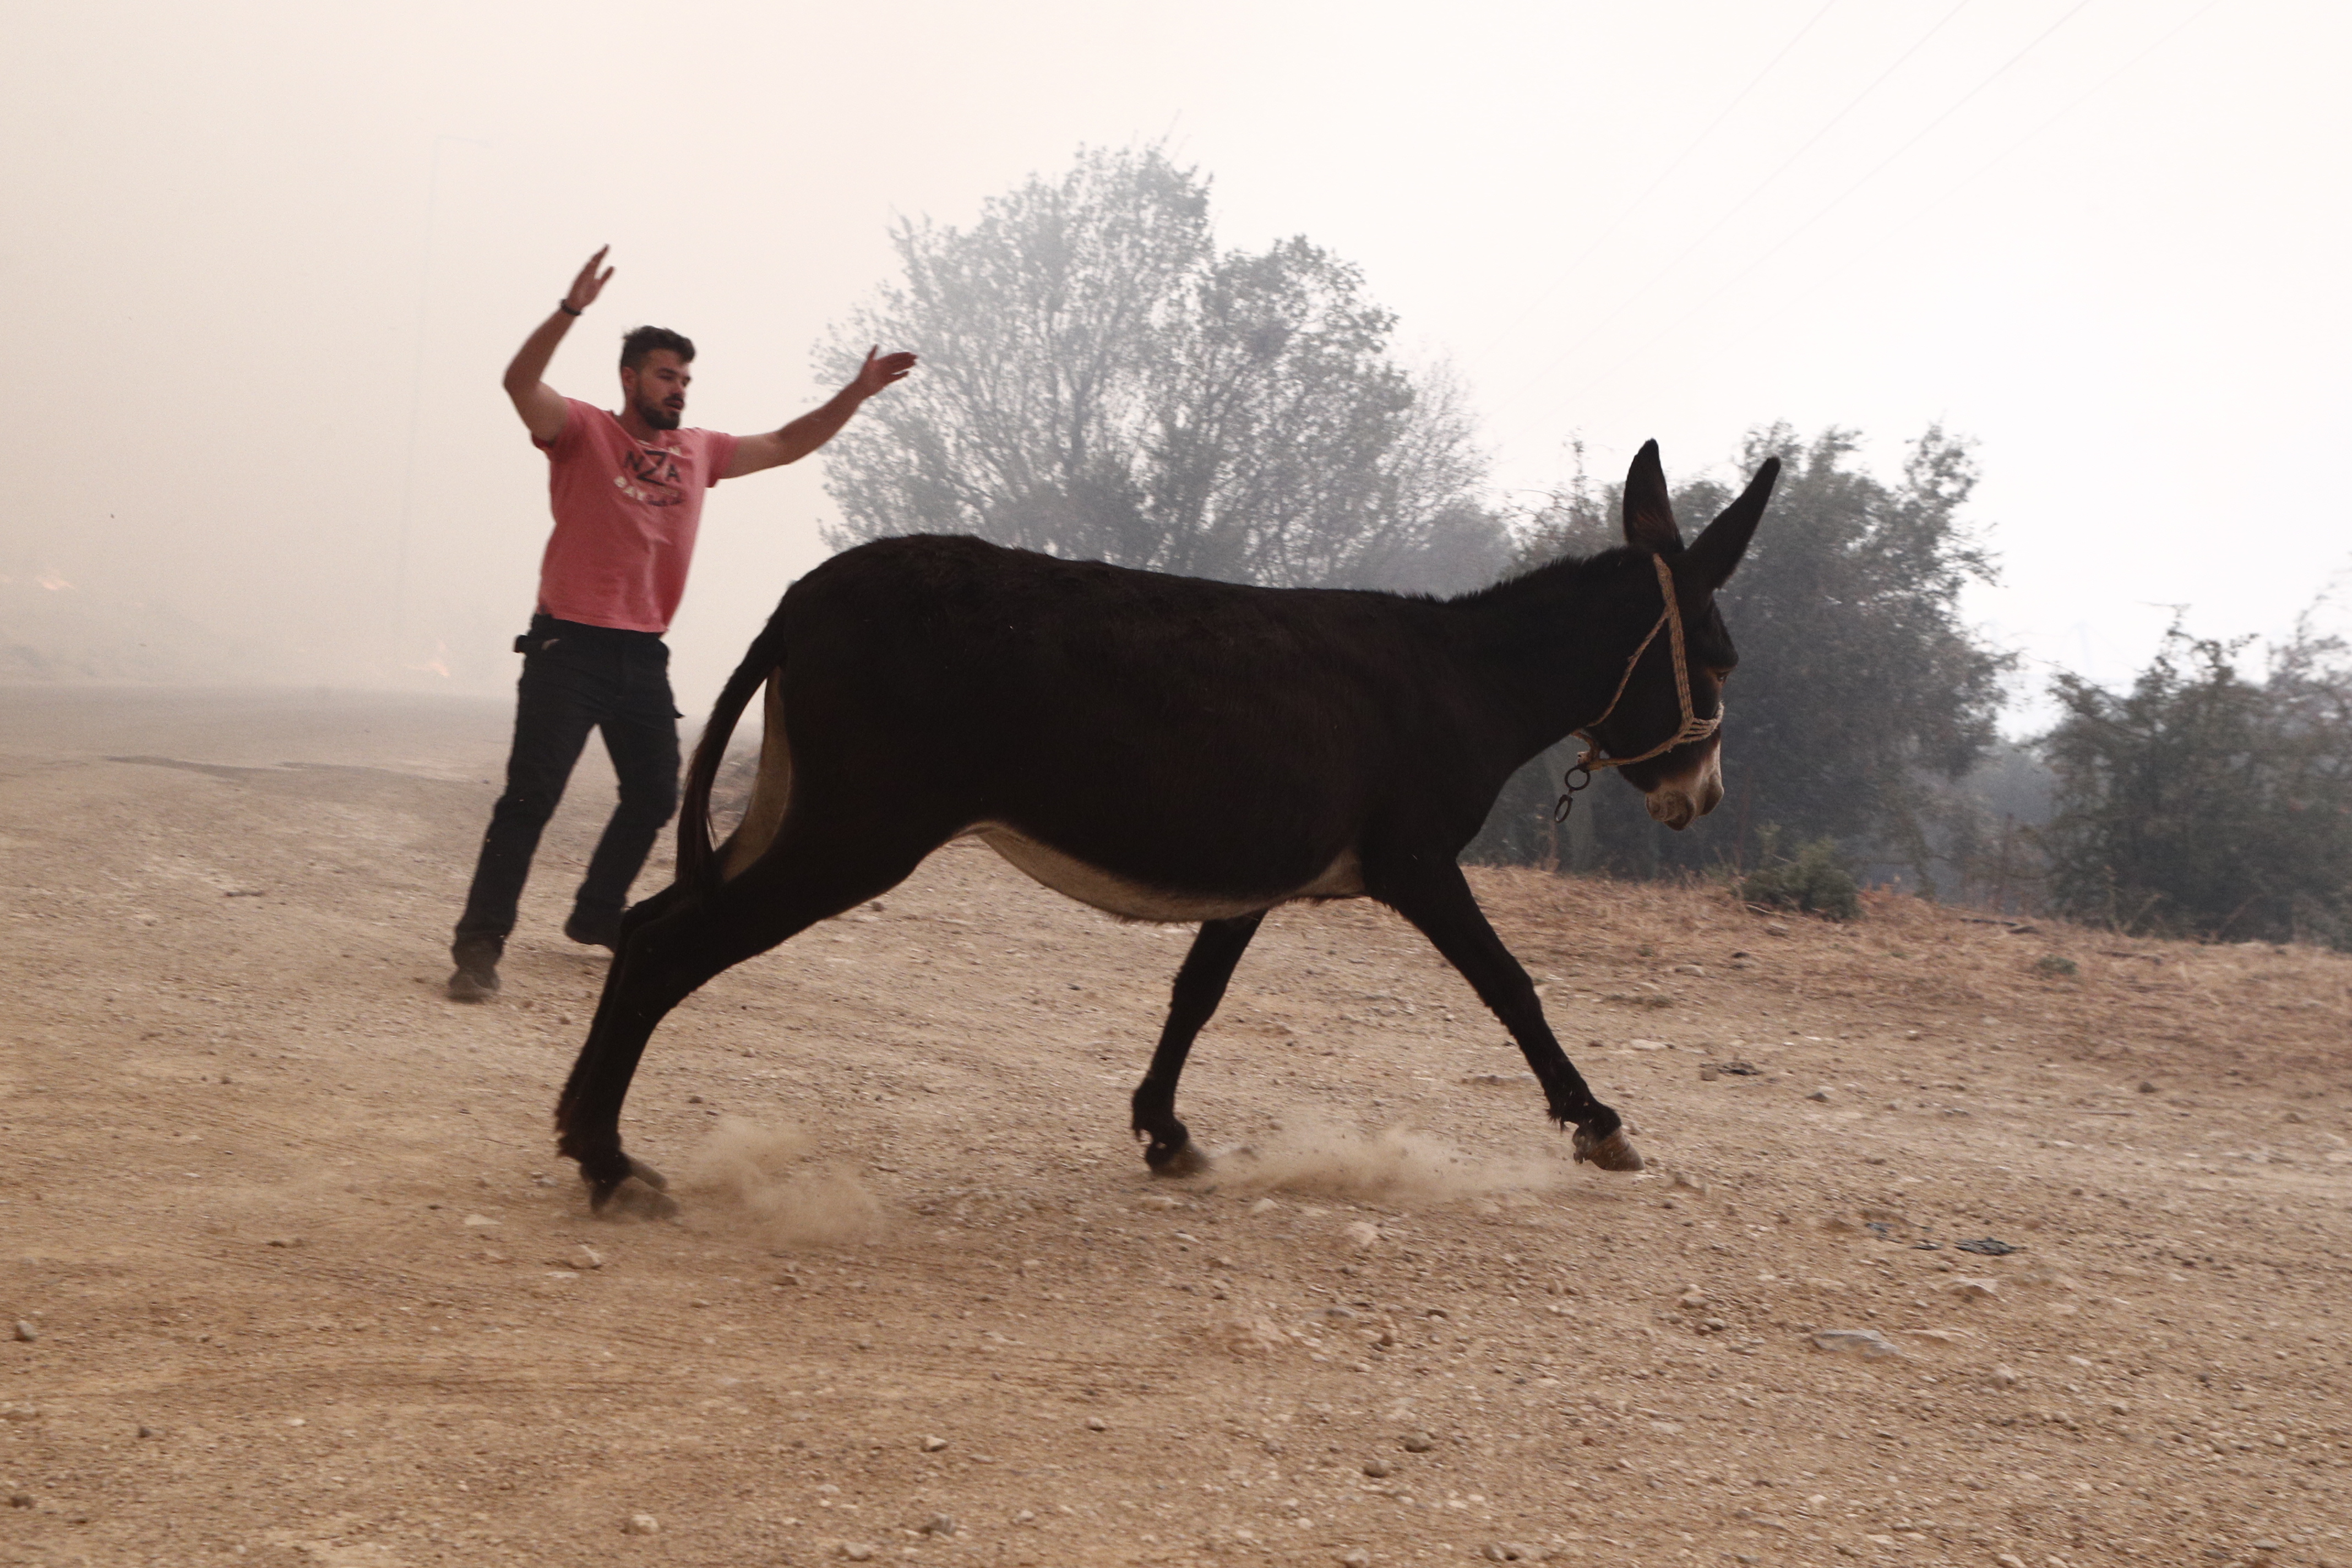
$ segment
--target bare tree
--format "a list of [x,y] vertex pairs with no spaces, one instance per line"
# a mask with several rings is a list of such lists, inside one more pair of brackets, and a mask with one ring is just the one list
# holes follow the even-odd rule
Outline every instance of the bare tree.
[[1257,253],[1217,252],[1209,225],[1207,182],[1151,150],[1086,153],[1056,181],[1036,177],[989,204],[970,230],[902,221],[892,237],[903,270],[818,355],[827,373],[876,340],[911,343],[924,353],[925,372],[833,445],[827,488],[842,511],[835,545],[912,531],[966,532],[1050,553],[1245,582],[1459,590],[1487,580],[1508,554],[1502,521],[1478,500],[1486,472],[1457,390],[1443,374],[1411,374],[1389,356],[1393,315],[1364,299],[1360,271],[1298,237]]

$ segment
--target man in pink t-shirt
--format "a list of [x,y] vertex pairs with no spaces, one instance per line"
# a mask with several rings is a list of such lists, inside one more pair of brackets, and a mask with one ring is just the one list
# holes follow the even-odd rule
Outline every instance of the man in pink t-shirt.
[[853,383],[822,406],[771,432],[743,437],[680,426],[695,351],[689,340],[666,329],[641,326],[625,336],[620,362],[623,409],[615,415],[561,395],[541,380],[557,345],[613,275],[600,248],[508,367],[503,384],[537,447],[548,457],[554,527],[543,555],[536,614],[515,648],[525,656],[505,790],[495,806],[452,949],[451,999],[485,1001],[499,992],[498,967],[538,842],[592,729],[601,731],[619,782],[619,803],[594,852],[564,931],[573,941],[613,948],[629,888],[677,802],[678,742],[663,640],[686,586],[704,494],[712,484],[804,458],[835,435],[866,398],[907,375],[915,354],[870,353]]

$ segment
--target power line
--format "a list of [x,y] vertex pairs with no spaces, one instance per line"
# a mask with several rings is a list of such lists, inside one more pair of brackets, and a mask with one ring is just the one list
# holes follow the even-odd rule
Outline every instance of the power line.
[[1851,254],[1840,268],[1823,276],[1791,304],[1801,303],[1813,297],[1957,195],[2073,114],[2078,109],[2222,4],[2222,0],[2210,0],[2084,92],[1970,173],[1953,183],[1900,223],[1883,230],[1867,247]]
[[[1833,130],[1969,5],[1973,0],[1960,0],[1809,138],[1664,267],[1651,270],[1645,283],[1601,316],[1603,321],[1615,318],[1649,293],[1662,279],[1714,238],[1735,217]],[[1555,355],[1513,389],[1505,401],[1515,401],[1559,364],[1575,356],[1605,328],[1596,324],[1567,349]]]
[[[2095,0],[2078,0],[2065,13],[1885,158],[1793,229],[1688,309],[1670,325],[1643,341],[1631,352],[1637,355],[1682,328],[1728,290],[1751,275],[1816,225],[1969,102]],[[1590,380],[1570,394],[1571,399],[1594,383]]]
[[492,144],[484,139],[445,133],[433,138],[419,258],[417,325],[400,511],[395,535],[393,583],[390,603],[389,651],[395,667],[402,656],[406,625],[414,505],[421,422],[422,383],[431,330],[432,266],[438,209],[444,144],[453,142],[481,146]]
[[[1585,264],[1684,164],[1753,92],[1839,1],[1827,0],[1725,107],[1641,193],[1591,240],[1583,251],[1515,308],[1521,313],[1540,303]],[[1513,333],[1507,327],[1475,351],[1481,356]]]

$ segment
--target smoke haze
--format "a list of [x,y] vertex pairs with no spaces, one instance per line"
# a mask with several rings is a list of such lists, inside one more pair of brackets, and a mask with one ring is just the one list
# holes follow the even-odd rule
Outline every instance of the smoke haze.
[[[589,251],[609,240],[619,276],[553,365],[561,391],[611,405],[617,335],[644,321],[676,326],[702,345],[689,424],[769,429],[819,400],[811,351],[886,276],[894,214],[967,223],[982,200],[1089,145],[1159,142],[1212,175],[1225,244],[1299,233],[1360,265],[1412,351],[1461,374],[1507,489],[1554,482],[1577,436],[1604,475],[1654,435],[1677,475],[1726,465],[1751,424],[1857,426],[1882,464],[1931,419],[1978,437],[2006,582],[1972,601],[1999,637],[2033,656],[2116,679],[2145,657],[2178,602],[2211,632],[2280,629],[2345,556],[2345,504],[2326,484],[2347,415],[2342,256],[2352,110],[2332,77],[2352,24],[2327,8],[2033,4],[1792,4],[1480,5],[1433,30],[1426,10],[1276,5],[900,7],[835,14],[743,5],[69,6],[14,13],[0,263],[13,309],[5,407],[21,461],[0,521],[0,679],[504,689],[547,528],[543,469],[498,387],[500,368]],[[701,706],[788,581],[821,557],[822,458],[715,491],[675,643],[681,704]]]

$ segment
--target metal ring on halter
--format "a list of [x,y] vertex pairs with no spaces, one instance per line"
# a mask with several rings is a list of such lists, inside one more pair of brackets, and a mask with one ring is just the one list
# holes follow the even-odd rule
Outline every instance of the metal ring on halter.
[[1591,784],[1593,772],[1580,761],[1570,767],[1563,775],[1563,792],[1556,804],[1553,821],[1556,825],[1565,821],[1572,808],[1574,795]]

